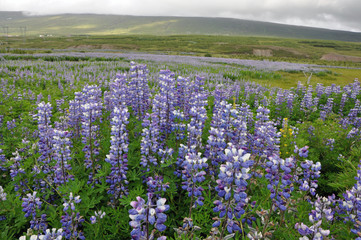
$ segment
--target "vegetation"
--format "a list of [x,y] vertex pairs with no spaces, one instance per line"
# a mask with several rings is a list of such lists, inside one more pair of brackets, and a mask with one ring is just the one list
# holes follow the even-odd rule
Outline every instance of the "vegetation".
[[264,22],[224,18],[179,17],[157,17],[87,14],[69,14],[42,16],[27,16],[17,12],[0,12],[0,25],[7,26],[9,35],[24,35],[22,28],[27,27],[26,36],[52,35],[53,36],[82,35],[121,35],[125,34],[150,35],[218,35],[245,36],[279,37],[286,38],[311,39],[319,39],[357,42],[361,42],[361,33],[314,28]]
[[[223,64],[207,65],[147,62],[148,66],[132,64],[124,58],[111,61],[100,56],[87,57],[86,53],[83,57],[47,56],[26,59],[26,55],[4,55],[5,61],[0,61],[0,121],[0,207],[0,238],[15,239],[25,235],[45,235],[44,228],[63,229],[54,233],[53,237],[61,235],[66,239],[130,239],[141,235],[138,226],[144,226],[144,235],[148,240],[153,231],[156,237],[163,235],[170,239],[213,239],[256,239],[261,236],[276,239],[298,239],[304,235],[312,238],[321,235],[337,239],[352,239],[360,230],[359,221],[351,217],[359,208],[360,175],[358,166],[361,155],[360,134],[359,130],[361,90],[359,81],[353,79],[345,85],[312,83],[309,87],[299,83],[292,89],[271,88],[247,80],[278,82],[282,80],[282,73],[256,71]],[[313,74],[320,79],[334,76],[332,71]],[[231,213],[225,214],[223,204],[233,209]],[[231,184],[224,177],[235,174]],[[156,225],[150,216],[159,219]],[[238,165],[235,159],[243,162]]]

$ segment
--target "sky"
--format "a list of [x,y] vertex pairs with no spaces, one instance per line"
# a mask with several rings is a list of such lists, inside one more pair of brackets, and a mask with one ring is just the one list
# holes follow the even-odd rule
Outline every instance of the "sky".
[[337,30],[344,30],[348,31],[361,32],[361,0],[0,0],[0,11],[23,11],[33,15],[48,15],[64,13],[86,13],[149,16],[186,16],[209,17],[221,17],[263,21],[287,24],[325,28]]

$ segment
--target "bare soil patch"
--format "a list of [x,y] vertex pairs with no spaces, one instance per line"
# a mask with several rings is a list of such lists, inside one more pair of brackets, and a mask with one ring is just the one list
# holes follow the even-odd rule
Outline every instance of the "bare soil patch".
[[343,55],[334,53],[328,53],[330,54],[326,54],[321,57],[321,60],[334,61],[346,61],[357,62],[361,62],[361,57],[351,56],[347,55]]
[[83,50],[91,49],[95,49],[95,46],[91,45],[79,45],[75,46],[72,46],[68,48],[71,49],[85,49]]
[[268,49],[253,49],[253,55],[258,56],[267,57],[271,57],[272,55],[272,50]]

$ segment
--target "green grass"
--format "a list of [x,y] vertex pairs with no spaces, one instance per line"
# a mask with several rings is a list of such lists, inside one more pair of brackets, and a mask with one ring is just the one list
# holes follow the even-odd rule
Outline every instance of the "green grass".
[[[361,62],[329,61],[319,59],[325,54],[332,53],[351,56],[361,57],[361,43],[344,42],[338,41],[289,39],[283,38],[257,37],[227,36],[183,35],[165,36],[143,35],[125,35],[113,36],[109,35],[107,36],[78,36],[41,38],[37,37],[27,37],[25,41],[20,37],[14,37],[10,38],[0,37],[0,52],[16,51],[13,53],[19,53],[48,52],[52,49],[71,49],[75,51],[86,51],[98,49],[110,49],[121,52],[128,51],[136,51],[154,53],[161,53],[182,55],[205,56],[261,60],[297,62],[354,67],[361,67]],[[252,53],[254,49],[267,49],[272,51],[272,56],[268,57],[256,56]],[[33,49],[24,51],[19,49]]]

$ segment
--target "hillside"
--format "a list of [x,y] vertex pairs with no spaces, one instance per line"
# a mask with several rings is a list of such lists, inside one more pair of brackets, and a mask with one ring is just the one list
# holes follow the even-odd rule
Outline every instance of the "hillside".
[[10,36],[20,36],[26,34],[27,36],[46,35],[60,36],[75,35],[119,35],[123,34],[132,35],[136,34],[147,35],[219,35],[242,36],[257,36],[291,38],[308,39],[338,40],[343,41],[361,42],[361,33],[314,28],[264,22],[225,18],[178,17],[155,17],[112,15],[86,14],[69,14],[38,16],[29,16],[19,12],[0,12],[0,28],[4,36],[6,33]]

